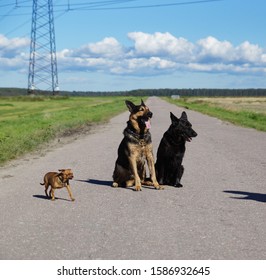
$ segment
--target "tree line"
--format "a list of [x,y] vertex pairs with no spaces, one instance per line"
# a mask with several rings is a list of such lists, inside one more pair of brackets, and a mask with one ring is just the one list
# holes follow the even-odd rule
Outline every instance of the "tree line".
[[[191,89],[169,89],[141,89],[126,91],[61,91],[55,94],[57,95],[68,96],[170,96],[191,97],[195,96],[206,97],[232,97],[259,96],[266,96],[266,89],[255,88],[243,89],[211,89],[207,88]],[[28,95],[27,89],[9,88],[0,88],[0,96],[9,96]],[[35,95],[53,95],[53,93],[49,91],[39,91],[34,92]]]
[[105,92],[107,91],[97,92],[90,91],[84,92],[73,92],[72,95],[83,96],[170,96],[191,97],[195,96],[210,97],[217,97],[222,96],[220,97],[255,96],[266,96],[266,89],[207,89],[201,88],[199,89],[142,89],[127,91],[115,91]]

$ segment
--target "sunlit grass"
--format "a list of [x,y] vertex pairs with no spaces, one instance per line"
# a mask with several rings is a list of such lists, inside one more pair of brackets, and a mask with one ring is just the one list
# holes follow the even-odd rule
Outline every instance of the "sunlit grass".
[[201,112],[208,115],[213,116],[226,121],[239,125],[247,127],[254,128],[261,131],[266,131],[266,97],[244,97],[222,98],[206,98],[194,97],[188,98],[172,99],[167,97],[166,100],[177,105],[181,106],[197,111]]
[[[126,97],[46,97],[39,96],[37,97],[6,97],[0,98],[0,166],[9,160],[14,159],[30,151],[33,151],[41,145],[57,137],[75,132],[91,125],[106,121],[115,115],[127,109],[124,102]],[[127,98],[138,104],[140,103],[140,97],[127,97]]]

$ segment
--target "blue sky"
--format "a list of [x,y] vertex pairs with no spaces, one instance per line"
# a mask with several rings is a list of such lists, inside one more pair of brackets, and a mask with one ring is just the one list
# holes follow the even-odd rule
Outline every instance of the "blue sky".
[[[266,88],[266,19],[265,15],[266,7],[266,0],[223,0],[219,1],[183,0],[137,0],[133,1],[113,0],[90,0],[54,0],[54,10],[59,86],[61,90],[104,91],[129,90],[143,88]],[[32,1],[20,0],[0,0],[0,87],[18,87],[27,88],[28,65],[31,21]],[[139,8],[141,6],[156,6],[160,7]]]

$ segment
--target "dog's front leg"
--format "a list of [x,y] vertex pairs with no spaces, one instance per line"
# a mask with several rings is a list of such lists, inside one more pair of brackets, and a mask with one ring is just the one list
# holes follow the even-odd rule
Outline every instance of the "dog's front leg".
[[184,170],[184,169],[183,165],[179,165],[177,170],[175,182],[174,186],[179,188],[182,187],[183,187],[183,186],[180,181],[181,181],[181,178],[183,174]]
[[70,190],[70,185],[68,184],[67,183],[66,187],[69,195],[72,201],[74,201],[75,200],[72,195],[71,188]]
[[51,187],[50,194],[52,201],[56,200],[55,199],[54,189],[52,188]]
[[165,172],[165,168],[164,164],[159,164],[157,160],[155,171],[157,172],[156,176],[157,174],[157,179],[159,184],[162,185],[166,183],[164,183],[165,181],[165,176],[166,178]]
[[154,159],[152,151],[149,150],[146,157],[147,159],[148,166],[150,174],[151,179],[153,184],[156,189],[163,189],[163,187],[159,185],[159,184],[156,178],[156,174],[155,170]]
[[132,172],[134,176],[135,182],[135,191],[141,191],[141,181],[138,173],[137,166],[137,158],[135,154],[134,154],[130,156],[129,159],[130,164]]

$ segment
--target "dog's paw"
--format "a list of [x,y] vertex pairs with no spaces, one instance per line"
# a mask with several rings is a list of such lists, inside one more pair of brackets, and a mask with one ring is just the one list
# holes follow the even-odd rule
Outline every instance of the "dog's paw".
[[142,190],[141,186],[135,186],[135,191],[142,191]]
[[71,201],[74,202],[75,200],[75,198],[72,198]]
[[177,184],[173,186],[179,188],[181,188],[184,186],[180,183]]
[[118,187],[118,183],[114,182],[112,183],[112,187],[117,188]]
[[158,190],[164,190],[164,186],[162,185],[161,185],[157,184],[159,185],[154,185],[155,189]]

